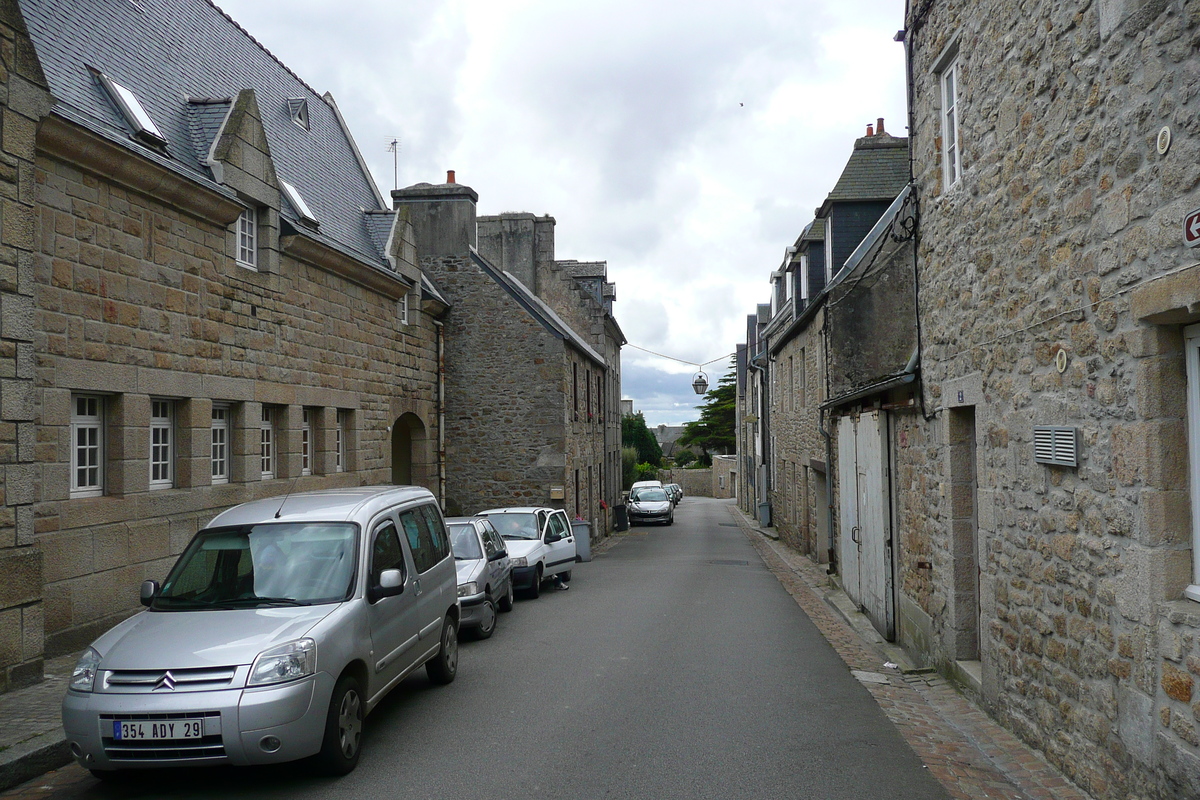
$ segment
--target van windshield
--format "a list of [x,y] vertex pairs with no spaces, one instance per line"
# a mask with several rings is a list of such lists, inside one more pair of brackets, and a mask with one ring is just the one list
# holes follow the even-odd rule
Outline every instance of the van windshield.
[[151,606],[155,610],[198,610],[216,608],[240,608],[264,605],[311,605],[344,601],[351,595],[353,584],[358,527],[349,523],[273,523],[259,525],[208,529],[198,533],[170,572]]

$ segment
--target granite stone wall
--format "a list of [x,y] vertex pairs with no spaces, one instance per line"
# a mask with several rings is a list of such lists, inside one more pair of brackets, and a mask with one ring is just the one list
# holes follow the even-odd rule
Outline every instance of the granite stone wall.
[[820,507],[818,500],[827,469],[825,440],[821,434],[819,406],[824,398],[825,362],[822,331],[827,310],[821,307],[798,332],[779,348],[771,364],[770,420],[773,439],[774,479],[771,495],[772,522],[782,539],[795,549],[823,562],[828,560],[828,550],[826,509]]
[[[1183,240],[1183,218],[1200,204],[1200,1],[1119,0],[960,3],[914,2],[906,25],[913,77],[912,143],[922,213],[918,263],[925,415],[899,423],[897,453],[902,637],[944,668],[969,655],[970,602],[977,603],[981,698],[997,716],[1081,786],[1102,798],[1181,798],[1200,794],[1200,605],[1182,595],[1191,577],[1193,513],[1188,499],[1187,422],[1183,327],[1200,320],[1200,269]],[[1066,425],[1078,429],[1079,466],[1050,466],[1034,462],[1033,426]],[[961,178],[951,185],[944,170],[942,76],[957,67]],[[978,568],[978,596],[970,597],[965,576]]]
[[[432,318],[417,313],[411,325],[400,324],[396,297],[374,291],[330,268],[289,255],[286,243],[276,273],[254,272],[234,263],[227,226],[166,204],[44,152],[37,157],[32,343],[37,365],[31,412],[37,428],[33,524],[45,564],[45,645],[48,656],[74,651],[138,607],[139,582],[161,578],[195,531],[225,507],[260,497],[332,486],[389,483],[393,480],[391,426],[403,414],[413,414],[436,440],[436,343]],[[100,395],[105,417],[105,494],[98,497],[71,497],[71,418],[74,393]],[[176,451],[174,485],[153,491],[149,486],[149,420],[151,399],[171,400]],[[213,403],[229,405],[231,472],[228,483],[213,485],[210,452]],[[258,423],[264,406],[273,409],[278,455],[274,479],[262,480]],[[301,475],[301,418],[306,407],[312,415],[313,456],[310,475]],[[341,473],[336,468],[337,412],[343,412],[347,460]],[[436,474],[422,475],[436,492]],[[412,460],[427,463],[433,454],[423,453]]]
[[34,344],[36,319],[34,307],[37,215],[34,167],[36,125],[49,110],[50,96],[15,0],[0,1],[0,118],[4,134],[0,146],[0,383],[0,531],[0,571],[5,577],[0,593],[0,693],[41,680],[43,667],[44,592],[43,585],[44,555],[35,534],[34,511],[38,487]]

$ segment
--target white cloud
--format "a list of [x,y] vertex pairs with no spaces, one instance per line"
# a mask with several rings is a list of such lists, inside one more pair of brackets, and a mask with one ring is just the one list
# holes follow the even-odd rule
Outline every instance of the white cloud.
[[[901,0],[745,0],[736,4],[698,0],[685,7],[659,0],[619,0],[590,4],[545,0],[452,0],[436,3],[217,0],[226,11],[318,91],[332,91],[384,193],[393,186],[393,164],[386,142],[400,137],[399,183],[441,182],[448,168],[480,194],[480,213],[527,211],[556,217],[557,252],[562,258],[605,259],[617,288],[616,316],[631,343],[694,362],[731,352],[745,334],[745,316],[768,297],[768,277],[836,181],[857,137],[881,115],[894,135],[905,133],[903,50],[891,37],[904,24]],[[624,390],[655,424],[694,418],[691,367],[625,350]]]

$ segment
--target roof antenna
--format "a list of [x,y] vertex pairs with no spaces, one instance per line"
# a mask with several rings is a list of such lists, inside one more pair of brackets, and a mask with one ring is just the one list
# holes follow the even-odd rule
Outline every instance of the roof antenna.
[[294,489],[297,482],[300,476],[296,476],[284,497],[279,507],[274,515],[274,519],[279,519],[281,516],[282,509],[287,500]]

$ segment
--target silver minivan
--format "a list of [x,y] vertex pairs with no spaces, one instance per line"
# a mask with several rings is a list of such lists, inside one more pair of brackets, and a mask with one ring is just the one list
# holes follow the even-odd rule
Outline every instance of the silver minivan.
[[325,773],[346,774],[358,762],[364,718],[396,684],[423,665],[433,683],[451,683],[457,671],[459,610],[455,567],[445,524],[432,493],[419,487],[373,487],[325,490],[255,501],[224,511],[195,536],[162,583],[144,582],[141,597],[147,609],[112,628],[86,650],[73,672],[63,706],[63,727],[75,759],[102,778],[127,768],[274,763],[314,756]]

